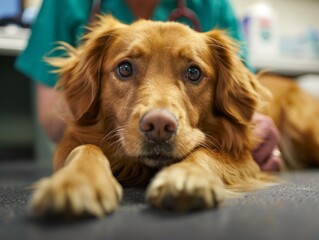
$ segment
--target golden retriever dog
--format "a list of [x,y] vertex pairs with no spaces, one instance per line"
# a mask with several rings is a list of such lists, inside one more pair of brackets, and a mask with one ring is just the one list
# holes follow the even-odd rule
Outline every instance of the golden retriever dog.
[[[166,23],[140,20],[130,25],[122,24],[108,15],[99,19],[84,37],[83,44],[76,49],[64,44],[67,51],[67,57],[49,59],[50,64],[56,67],[60,77],[57,87],[66,103],[68,111],[64,113],[67,123],[65,135],[57,147],[54,158],[55,174],[38,182],[31,201],[31,208],[34,214],[41,216],[51,213],[57,215],[67,213],[76,216],[87,214],[99,217],[116,209],[122,197],[122,186],[147,186],[146,201],[156,208],[183,211],[211,208],[216,206],[225,199],[232,197],[238,193],[255,189],[270,185],[273,178],[262,172],[250,154],[254,143],[252,116],[258,111],[262,111],[262,106],[269,93],[243,64],[238,56],[236,44],[221,31],[215,30],[204,33],[199,33],[184,25],[172,22]],[[282,126],[284,131],[291,126]]]

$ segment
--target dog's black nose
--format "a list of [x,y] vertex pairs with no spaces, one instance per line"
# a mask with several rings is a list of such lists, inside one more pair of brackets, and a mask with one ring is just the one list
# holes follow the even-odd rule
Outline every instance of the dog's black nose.
[[148,139],[157,142],[168,141],[177,130],[177,121],[174,115],[169,110],[165,109],[153,109],[145,114],[141,119],[140,122],[140,129]]

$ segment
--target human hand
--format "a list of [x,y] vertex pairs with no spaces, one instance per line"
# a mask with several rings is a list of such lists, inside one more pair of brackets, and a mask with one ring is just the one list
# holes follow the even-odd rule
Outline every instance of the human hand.
[[260,114],[255,114],[253,117],[253,123],[255,124],[254,131],[254,136],[258,139],[257,143],[252,151],[253,158],[257,162],[260,167],[262,171],[278,171],[282,165],[281,153],[278,148],[279,134],[277,129],[273,121],[270,117]]

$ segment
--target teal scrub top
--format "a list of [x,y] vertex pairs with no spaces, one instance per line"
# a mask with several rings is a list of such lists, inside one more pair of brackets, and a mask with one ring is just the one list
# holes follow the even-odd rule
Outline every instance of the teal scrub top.
[[[81,37],[85,31],[84,27],[89,21],[93,0],[44,0],[36,20],[32,27],[32,32],[26,49],[21,53],[16,62],[16,68],[32,79],[42,84],[53,87],[57,81],[57,75],[50,72],[54,69],[44,61],[44,57],[50,57],[60,55],[59,51],[51,51],[57,46],[59,41],[63,41],[75,46],[79,45]],[[188,8],[192,9],[197,15],[201,24],[202,31],[208,31],[215,28],[228,30],[229,35],[241,43],[241,56],[246,62],[247,56],[246,48],[242,43],[242,35],[239,24],[236,18],[233,10],[228,0],[187,0],[186,3]],[[135,18],[125,2],[125,0],[101,0],[101,14],[111,14],[124,23],[129,23],[134,22]],[[161,21],[166,21],[172,11],[177,5],[177,1],[171,0],[161,0],[157,6],[151,19]]]

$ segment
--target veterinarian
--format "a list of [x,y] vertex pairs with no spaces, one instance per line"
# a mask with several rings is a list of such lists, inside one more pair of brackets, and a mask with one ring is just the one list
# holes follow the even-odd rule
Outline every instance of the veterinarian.
[[[33,25],[32,32],[29,42],[26,48],[17,59],[16,66],[21,72],[37,82],[37,102],[38,118],[41,125],[47,134],[54,142],[58,142],[63,135],[64,125],[55,112],[54,107],[57,97],[57,91],[53,88],[57,80],[57,75],[49,72],[53,69],[42,59],[46,56],[53,56],[59,54],[58,51],[52,52],[52,49],[57,46],[57,41],[63,41],[75,46],[81,42],[80,38],[86,31],[84,26],[87,25],[92,17],[92,12],[98,8],[100,13],[107,14],[111,14],[124,23],[130,23],[139,18],[150,19],[162,21],[168,20],[173,10],[179,5],[181,1],[163,0],[104,0],[98,1],[88,0],[84,1],[74,0],[44,0],[36,21]],[[226,29],[231,36],[242,43],[242,36],[239,25],[232,8],[228,0],[204,0],[202,1],[186,0],[186,6],[196,13],[202,31],[208,31],[213,28]],[[253,156],[263,170],[275,170],[279,168],[280,158],[276,149],[278,139],[275,127],[271,120],[266,117],[260,116],[255,116],[256,127],[255,131],[257,136],[266,140],[253,149]],[[241,53],[244,62],[246,58],[246,49],[242,46]],[[190,25],[192,21],[182,18],[178,20]]]

